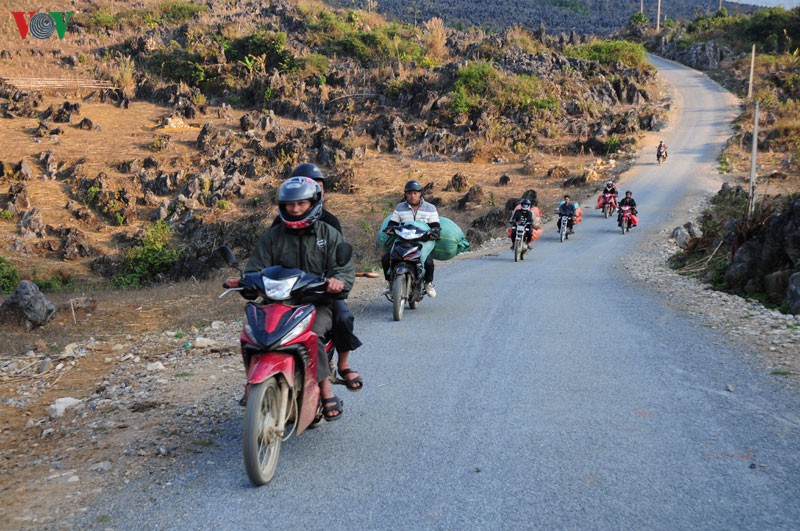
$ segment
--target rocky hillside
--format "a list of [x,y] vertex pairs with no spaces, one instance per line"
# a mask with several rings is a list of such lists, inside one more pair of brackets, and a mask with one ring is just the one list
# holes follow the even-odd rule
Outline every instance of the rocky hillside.
[[[575,32],[580,35],[608,36],[617,32],[626,25],[631,16],[644,4],[644,14],[649,20],[656,21],[658,4],[655,0],[643,2],[636,0],[613,2],[605,0],[544,0],[525,2],[502,0],[489,3],[444,0],[420,1],[381,0],[372,2],[368,0],[363,5],[373,4],[378,12],[389,15],[407,23],[416,24],[434,17],[440,17],[453,27],[477,27],[498,30],[519,26],[559,34]],[[680,0],[662,4],[661,16],[672,21],[691,19],[700,13],[716,10],[720,3],[691,0]],[[734,12],[752,12],[756,7],[739,3],[723,2],[723,6]],[[331,4],[343,7],[351,6],[352,2],[348,0],[332,0]]]
[[[118,11],[99,10],[87,2],[74,17],[63,41],[17,42],[0,51],[0,71],[5,73],[0,95],[2,120],[0,176],[5,186],[0,199],[3,267],[53,287],[95,275],[121,288],[167,279],[201,277],[218,263],[212,249],[224,240],[244,255],[274,211],[269,209],[277,183],[300,161],[312,160],[330,176],[327,202],[352,206],[337,208],[363,267],[376,263],[372,240],[382,219],[398,197],[399,184],[412,174],[428,183],[429,199],[466,228],[481,219],[469,236],[478,241],[502,224],[503,209],[486,218],[496,207],[551,178],[578,184],[611,176],[617,155],[633,145],[639,132],[661,127],[665,110],[652,69],[645,64],[642,47],[614,41],[553,40],[515,28],[498,34],[455,30],[434,19],[419,27],[388,22],[371,12],[331,10],[323,4],[280,2],[261,4],[122,3]],[[96,88],[84,89],[84,82],[39,91],[31,79],[67,78],[92,80]],[[469,178],[470,167],[492,175],[491,179]],[[467,169],[454,186],[446,187],[452,175]]]

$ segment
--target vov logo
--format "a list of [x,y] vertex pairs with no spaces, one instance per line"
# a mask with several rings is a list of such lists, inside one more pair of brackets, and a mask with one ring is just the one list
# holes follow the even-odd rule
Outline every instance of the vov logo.
[[28,21],[26,22],[25,18],[26,12],[21,11],[11,12],[15,20],[22,40],[27,37],[28,33],[36,39],[48,39],[55,31],[59,39],[63,39],[69,20],[74,12],[54,12],[44,13],[28,12]]

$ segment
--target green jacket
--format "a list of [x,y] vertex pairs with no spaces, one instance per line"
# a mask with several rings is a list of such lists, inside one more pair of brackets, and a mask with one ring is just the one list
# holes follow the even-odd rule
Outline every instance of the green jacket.
[[329,278],[336,278],[344,283],[344,297],[351,289],[355,280],[355,265],[351,259],[345,266],[337,266],[335,259],[335,252],[338,244],[345,241],[341,233],[325,223],[317,221],[312,227],[301,232],[290,231],[282,223],[272,227],[259,240],[245,268],[245,272],[255,272],[273,265],[281,265],[292,268],[298,268],[309,273],[324,275]]

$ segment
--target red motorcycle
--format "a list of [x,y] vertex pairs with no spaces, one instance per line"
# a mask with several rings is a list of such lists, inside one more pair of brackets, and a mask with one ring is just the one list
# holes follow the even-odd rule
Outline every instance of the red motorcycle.
[[621,228],[623,236],[627,231],[629,231],[632,225],[632,219],[633,213],[630,206],[625,205],[619,207],[619,225]]
[[[227,280],[220,298],[236,290],[249,299],[262,298],[262,303],[248,302],[245,308],[244,326],[240,338],[241,349],[247,376],[244,401],[246,405],[243,435],[243,457],[246,470],[251,482],[257,486],[268,484],[275,472],[282,442],[294,434],[298,436],[322,419],[323,411],[317,379],[318,337],[311,329],[316,313],[314,303],[332,296],[326,293],[326,278],[299,270],[275,265],[253,273],[241,273],[241,278]],[[352,249],[348,244],[340,244],[336,258],[337,264],[344,265],[350,260]],[[238,262],[229,248],[222,246],[220,253],[229,265],[238,269]],[[330,338],[325,345],[329,361],[333,358],[333,346]]]
[[606,219],[615,213],[617,207],[616,196],[612,193],[603,193],[603,211],[604,217]]

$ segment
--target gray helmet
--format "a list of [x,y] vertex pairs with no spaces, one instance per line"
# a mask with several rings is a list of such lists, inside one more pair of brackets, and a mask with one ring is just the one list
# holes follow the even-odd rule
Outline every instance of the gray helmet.
[[319,167],[314,164],[310,163],[303,163],[295,167],[291,174],[291,177],[295,177],[299,176],[312,178],[312,179],[325,182],[326,178],[319,168]]
[[422,187],[418,180],[411,180],[406,183],[404,188],[404,192],[413,191],[422,191]]
[[[278,191],[279,217],[287,228],[297,230],[304,229],[314,224],[322,214],[322,190],[319,184],[309,177],[291,177],[281,184]],[[291,216],[285,209],[286,203],[295,202],[304,200],[311,200],[311,208],[300,216]]]

